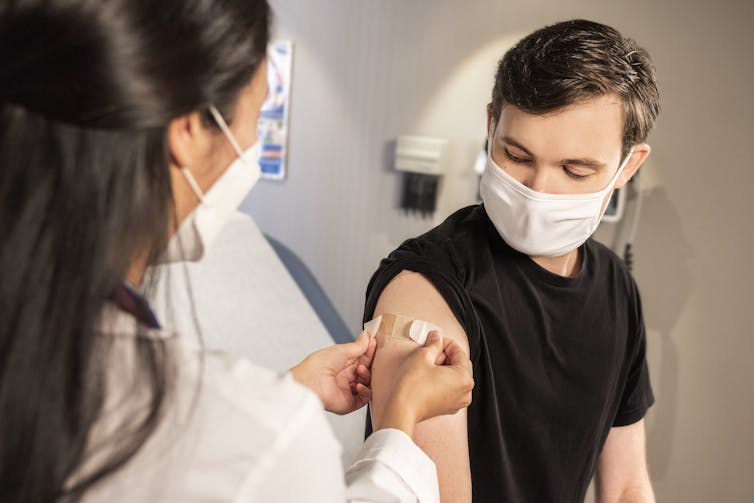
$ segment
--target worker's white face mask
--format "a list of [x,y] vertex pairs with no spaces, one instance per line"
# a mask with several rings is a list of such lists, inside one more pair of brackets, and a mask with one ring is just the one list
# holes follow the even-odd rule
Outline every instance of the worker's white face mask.
[[172,236],[161,262],[198,261],[205,255],[208,248],[232,214],[238,207],[260,177],[261,171],[257,160],[258,142],[245,151],[243,151],[221,115],[214,106],[210,106],[210,112],[238,155],[238,157],[204,195],[190,172],[185,166],[181,171],[201,203],[181,223],[176,233]]
[[486,167],[481,180],[480,193],[487,214],[503,239],[513,248],[529,256],[542,257],[554,257],[566,254],[581,246],[596,230],[604,213],[602,207],[605,199],[612,190],[632,153],[632,148],[606,187],[598,192],[583,194],[549,194],[536,191],[522,184],[498,166],[491,157],[493,141],[491,132],[489,137]]

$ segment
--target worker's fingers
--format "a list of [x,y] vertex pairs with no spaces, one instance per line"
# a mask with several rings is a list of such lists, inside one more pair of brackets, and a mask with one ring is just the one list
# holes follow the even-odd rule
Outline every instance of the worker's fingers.
[[371,372],[364,364],[359,364],[357,368],[357,375],[359,382],[363,383],[363,384],[368,386],[371,382]]
[[442,336],[436,331],[432,331],[428,336],[423,347],[421,349],[426,355],[428,360],[433,363],[437,361],[437,360],[443,352],[443,343]]
[[370,369],[376,352],[377,345],[377,341],[375,337],[371,337],[366,331],[361,334],[365,334],[369,339],[368,345],[366,350],[359,358],[359,363],[363,365]]
[[[444,351],[440,351],[437,355],[434,361],[435,365],[443,365],[446,361],[446,355]],[[441,339],[443,338],[438,331],[432,330],[428,335],[427,340],[429,341],[430,337],[434,338],[439,336],[441,343],[440,341],[441,346],[447,343]],[[448,341],[452,341],[449,338]]]
[[371,339],[367,331],[363,331],[354,342],[336,345],[339,349],[347,358],[352,359],[360,358],[364,356],[370,351]]
[[357,383],[355,389],[356,395],[361,403],[365,404],[372,400],[372,393],[371,389],[361,383]]
[[466,363],[470,363],[469,358],[458,343],[450,339],[445,346],[443,351],[446,356],[446,365],[465,365]]

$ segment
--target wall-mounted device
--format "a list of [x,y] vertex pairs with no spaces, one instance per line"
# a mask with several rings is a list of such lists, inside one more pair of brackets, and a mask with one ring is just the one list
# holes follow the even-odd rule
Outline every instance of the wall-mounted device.
[[627,187],[625,185],[624,187],[614,190],[603,215],[602,222],[614,223],[620,221],[625,211]]
[[481,183],[481,179],[486,167],[487,161],[488,140],[485,138],[482,148],[478,153],[476,158],[474,162],[473,169],[476,175],[476,184],[477,190],[476,197],[477,203],[482,201],[480,190]]
[[442,139],[414,136],[401,136],[396,140],[395,163],[395,169],[404,172],[404,180],[401,201],[401,207],[406,211],[416,211],[425,216],[431,215],[436,209],[440,177],[444,174],[443,162],[443,152],[448,140]]

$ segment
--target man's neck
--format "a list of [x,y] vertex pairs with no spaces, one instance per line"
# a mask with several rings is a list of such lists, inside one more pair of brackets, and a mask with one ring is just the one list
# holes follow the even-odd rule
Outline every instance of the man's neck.
[[580,271],[581,265],[581,255],[580,247],[564,255],[556,257],[530,257],[533,261],[543,268],[554,274],[566,277],[573,277]]

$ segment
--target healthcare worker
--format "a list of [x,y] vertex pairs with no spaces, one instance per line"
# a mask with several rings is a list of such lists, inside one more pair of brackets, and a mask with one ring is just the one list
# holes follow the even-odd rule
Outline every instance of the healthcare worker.
[[152,263],[202,256],[227,217],[259,177],[255,154],[257,113],[266,95],[265,57],[270,13],[264,0],[6,0],[0,4],[0,331],[0,501],[215,502],[438,501],[435,465],[411,440],[415,424],[425,419],[453,412],[469,404],[473,383],[469,361],[455,344],[432,335],[401,367],[381,422],[344,478],[337,444],[321,409],[347,413],[364,405],[370,398],[370,366],[377,344],[365,333],[355,342],[318,351],[283,376],[257,367],[245,360],[206,350],[163,329],[146,302],[155,280]]

